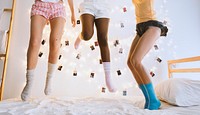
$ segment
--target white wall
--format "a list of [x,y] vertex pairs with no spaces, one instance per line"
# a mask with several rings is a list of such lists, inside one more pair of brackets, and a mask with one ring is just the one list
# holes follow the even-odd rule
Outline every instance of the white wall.
[[[152,49],[150,54],[145,57],[144,63],[146,66],[148,71],[152,69],[155,71],[156,75],[152,79],[155,84],[164,79],[167,79],[167,68],[166,61],[170,59],[195,56],[198,56],[200,52],[199,40],[200,32],[200,0],[155,0],[156,4],[155,7],[157,11],[157,18],[163,20],[167,20],[169,27],[169,34],[166,38],[162,38],[157,41],[159,48],[158,52]],[[99,52],[99,48],[95,47],[95,51],[91,51],[90,45],[94,43],[96,36],[89,42],[82,42],[80,50],[76,51],[73,48],[73,44],[76,37],[80,31],[80,25],[73,29],[70,24],[68,16],[68,20],[66,24],[66,31],[63,37],[62,44],[67,38],[70,42],[70,46],[65,46],[61,48],[62,59],[57,63],[64,66],[63,71],[57,71],[54,80],[54,96],[73,96],[77,97],[92,96],[97,96],[102,95],[101,91],[101,87],[105,86],[102,65],[97,64],[100,57]],[[132,91],[137,90],[136,87],[135,81],[127,67],[126,62],[128,51],[135,33],[134,32],[135,27],[134,8],[130,1],[115,0],[112,6],[112,19],[110,25],[109,35],[112,61],[112,76],[115,78],[115,82],[119,90],[118,95],[122,95],[122,90],[127,90],[129,96],[138,94]],[[17,0],[13,32],[10,48],[8,67],[4,95],[4,99],[13,98],[18,98],[25,83],[26,55],[29,39],[29,27],[30,23],[29,12],[33,1],[25,0]],[[41,46],[41,49],[44,53],[43,57],[39,59],[37,67],[33,92],[32,96],[37,97],[44,96],[43,90],[44,88],[46,68],[47,66],[48,44]],[[0,8],[4,8],[6,6],[10,6],[11,0],[0,1]],[[117,39],[121,42],[118,47],[114,47],[113,42]],[[78,72],[78,77],[73,77],[72,74],[75,68]],[[49,27],[44,32],[44,38],[48,38]],[[95,72],[95,78],[93,79],[89,78],[90,72]],[[159,63],[155,61],[156,57],[161,57],[163,61]],[[124,54],[119,54],[118,51],[121,46],[124,50]],[[81,59],[77,61],[76,57],[77,53],[81,53]],[[126,6],[128,11],[124,14],[121,9]],[[119,76],[115,72],[120,69],[123,75]],[[76,9],[80,1],[78,0],[74,0]],[[195,78],[200,75],[189,74],[189,76]],[[124,28],[120,28],[120,23],[123,22],[125,26]],[[7,25],[4,23],[0,23],[1,28]],[[189,66],[198,66],[199,63],[193,64]],[[80,14],[77,13],[77,19]],[[68,6],[66,11],[69,11]],[[188,75],[187,73],[182,76]],[[78,12],[77,8],[75,12]]]

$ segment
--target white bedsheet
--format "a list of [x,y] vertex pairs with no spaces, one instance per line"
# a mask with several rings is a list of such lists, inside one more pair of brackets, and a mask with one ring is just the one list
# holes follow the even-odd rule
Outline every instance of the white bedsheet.
[[127,97],[123,98],[85,98],[81,99],[65,98],[51,98],[35,99],[31,101],[27,102],[23,102],[19,99],[11,99],[0,102],[0,115],[53,115],[200,115],[200,106],[184,107],[177,107],[169,105],[163,102],[160,110],[153,110],[155,111],[142,109],[143,104],[144,102],[142,98],[141,97],[125,98]]

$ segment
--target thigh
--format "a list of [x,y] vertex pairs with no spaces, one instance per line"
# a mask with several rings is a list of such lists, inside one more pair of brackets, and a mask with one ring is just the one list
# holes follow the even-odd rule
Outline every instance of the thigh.
[[31,25],[30,29],[31,27],[30,31],[31,37],[31,41],[41,41],[42,37],[43,30],[46,24],[46,18],[42,17],[44,16],[37,15],[35,15],[31,17]]
[[99,40],[99,36],[101,39],[100,35],[101,36],[106,38],[107,37],[109,24],[110,19],[108,18],[98,18],[100,19],[96,19],[95,22],[97,33],[97,34]]
[[93,34],[94,30],[94,16],[89,14],[82,14],[80,18],[81,18],[82,28],[82,32],[84,33]]
[[53,39],[59,39],[60,40],[63,34],[65,25],[65,19],[61,17],[56,17],[58,18],[55,18],[51,20],[50,21],[51,30],[50,37],[50,41],[54,40],[53,41],[55,40]]
[[128,58],[129,57],[130,57],[134,51],[140,38],[139,35],[136,35],[132,43],[130,49]]
[[140,38],[137,44],[135,49],[132,54],[132,56],[137,57],[138,60],[139,58],[140,62],[146,54],[147,54],[154,44],[156,40],[160,37],[160,32],[161,32],[160,28],[156,27],[149,27],[149,28]]

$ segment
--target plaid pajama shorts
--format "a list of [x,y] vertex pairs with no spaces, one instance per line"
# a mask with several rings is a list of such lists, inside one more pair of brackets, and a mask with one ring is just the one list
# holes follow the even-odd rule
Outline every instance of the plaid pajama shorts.
[[63,4],[63,3],[60,2],[56,3],[47,2],[43,2],[39,0],[36,0],[34,4],[32,6],[31,13],[31,17],[35,15],[40,15],[44,17],[48,20],[49,20],[53,19],[57,17],[61,17],[65,19],[66,21],[66,13],[65,8]]

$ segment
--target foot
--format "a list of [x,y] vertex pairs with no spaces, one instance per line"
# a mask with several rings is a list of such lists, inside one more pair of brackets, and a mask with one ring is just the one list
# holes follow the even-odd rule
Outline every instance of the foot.
[[78,49],[79,46],[81,41],[80,35],[79,35],[76,40],[74,44],[74,48],[77,49]]
[[150,102],[150,104],[146,106],[148,107],[145,109],[154,110],[158,110],[160,108],[161,104],[160,100],[157,100],[155,101]]
[[52,80],[52,76],[50,75],[48,75],[46,79],[46,83],[44,91],[45,95],[50,95],[52,92],[51,84]]
[[106,78],[106,85],[110,93],[111,91],[112,93],[116,92],[116,88],[115,87],[111,81],[113,81],[109,78]]
[[46,86],[44,91],[45,95],[49,95],[53,92],[51,90],[51,86],[50,85],[46,85]]
[[148,102],[146,100],[144,107],[144,109],[148,109]]
[[28,83],[27,83],[23,90],[21,94],[21,99],[24,101],[26,101],[30,99],[31,87],[32,86]]

